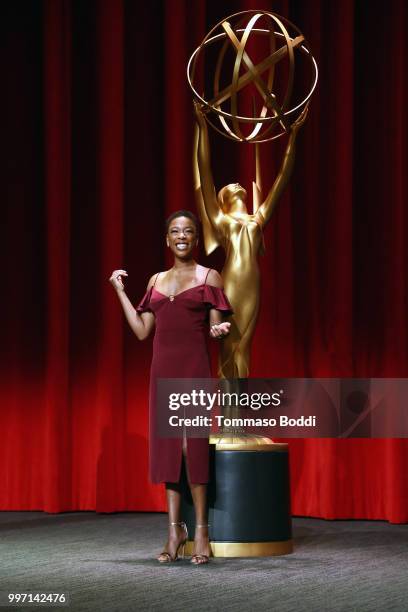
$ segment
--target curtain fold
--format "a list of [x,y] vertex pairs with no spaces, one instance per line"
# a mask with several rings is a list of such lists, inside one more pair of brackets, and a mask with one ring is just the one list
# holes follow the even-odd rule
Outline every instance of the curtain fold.
[[67,424],[70,420],[70,371],[69,348],[70,326],[69,316],[70,294],[70,221],[71,199],[71,106],[70,102],[71,86],[71,21],[69,1],[55,3],[50,0],[44,3],[44,86],[43,94],[45,123],[44,128],[44,170],[45,196],[47,259],[46,281],[47,285],[47,329],[44,395],[43,504],[52,511],[71,507],[70,489],[60,478],[61,473],[69,475],[71,471],[70,430]]
[[[0,304],[2,325],[0,432],[0,510],[33,510],[164,511],[164,490],[147,480],[147,408],[151,339],[140,344],[124,322],[120,306],[108,279],[114,268],[128,270],[127,293],[135,305],[140,299],[151,275],[171,264],[164,242],[164,220],[169,213],[180,208],[195,209],[191,167],[193,111],[186,75],[187,59],[209,29],[226,14],[258,7],[252,0],[233,1],[225,5],[201,0],[154,0],[141,6],[129,0],[45,0],[35,3],[2,3],[0,24],[4,46],[0,56],[5,85],[2,160],[5,213],[2,240],[4,296]],[[262,7],[283,14],[299,26],[310,43],[321,73],[307,122],[299,134],[296,163],[291,182],[265,232],[266,254],[261,259],[263,304],[252,348],[252,377],[408,377],[407,218],[407,83],[406,2],[396,0],[385,10],[380,0],[368,3],[281,0]],[[408,440],[290,440],[292,507],[294,514],[327,518],[385,519],[394,522],[408,522]],[[254,171],[253,149],[211,134],[214,177],[218,187],[239,180],[250,194]],[[265,191],[273,183],[285,145],[283,141],[261,147]],[[224,259],[220,251],[207,258],[201,245],[198,261],[220,270]]]

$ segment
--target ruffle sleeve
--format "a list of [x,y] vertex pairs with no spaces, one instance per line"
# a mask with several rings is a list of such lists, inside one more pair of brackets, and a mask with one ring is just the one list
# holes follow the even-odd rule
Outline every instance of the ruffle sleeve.
[[150,307],[151,289],[149,289],[145,294],[140,302],[136,308],[136,312],[140,313],[147,312],[152,312],[151,308]]
[[231,305],[223,289],[210,285],[204,285],[204,290],[203,301],[207,304],[209,308],[214,308],[221,311],[225,314],[232,314],[233,310]]

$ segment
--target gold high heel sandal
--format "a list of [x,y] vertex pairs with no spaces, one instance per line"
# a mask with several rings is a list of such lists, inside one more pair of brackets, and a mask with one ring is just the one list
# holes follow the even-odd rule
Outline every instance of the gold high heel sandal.
[[[171,522],[170,525],[173,526],[180,526],[183,528],[185,535],[184,539],[178,544],[174,557],[169,552],[165,550],[161,553],[157,559],[161,563],[165,563],[177,561],[179,558],[178,554],[180,549],[182,548],[181,558],[184,558],[185,545],[188,538],[188,532],[186,524],[183,522]],[[163,557],[162,559],[159,557]]]
[[[200,565],[209,563],[209,556],[205,554],[196,553],[192,555],[190,563],[197,565]],[[208,527],[211,525],[207,524],[196,524],[196,527]]]

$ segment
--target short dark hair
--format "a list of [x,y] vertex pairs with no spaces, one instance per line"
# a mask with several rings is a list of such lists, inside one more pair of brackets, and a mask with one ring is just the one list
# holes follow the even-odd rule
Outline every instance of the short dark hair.
[[199,231],[199,222],[195,214],[190,211],[182,209],[174,212],[167,218],[166,223],[166,233],[168,232],[169,226],[172,221],[176,218],[181,217],[186,217],[190,219],[194,224],[197,234]]

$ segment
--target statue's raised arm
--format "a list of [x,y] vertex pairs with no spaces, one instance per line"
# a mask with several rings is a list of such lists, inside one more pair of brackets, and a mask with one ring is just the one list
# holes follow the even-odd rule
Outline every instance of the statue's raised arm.
[[298,131],[306,119],[308,111],[308,105],[304,110],[295,123],[291,126],[289,138],[280,170],[265,200],[258,209],[260,218],[264,225],[268,222],[282,194],[288,183],[292,173],[294,164],[296,148],[296,140]]
[[194,103],[197,124],[195,128],[193,160],[194,186],[199,215],[203,225],[204,240],[206,253],[209,254],[221,244],[220,239],[220,234],[221,226],[223,222],[224,214],[219,205],[212,175],[211,164],[210,148],[207,124],[206,120],[199,105]]

